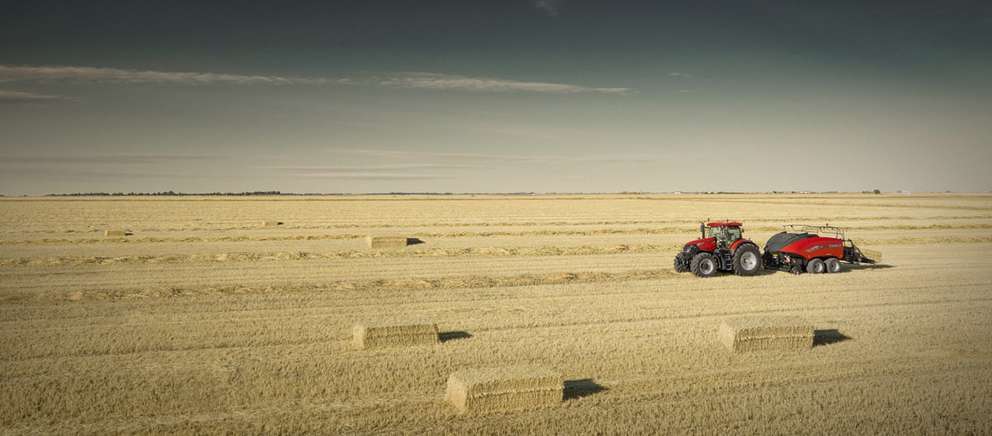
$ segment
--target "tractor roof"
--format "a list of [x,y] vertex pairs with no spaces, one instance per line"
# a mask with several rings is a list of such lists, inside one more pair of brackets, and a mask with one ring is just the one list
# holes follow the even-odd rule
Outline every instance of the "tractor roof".
[[708,227],[731,227],[738,228],[742,226],[742,222],[732,221],[723,220],[721,221],[712,221],[705,224]]

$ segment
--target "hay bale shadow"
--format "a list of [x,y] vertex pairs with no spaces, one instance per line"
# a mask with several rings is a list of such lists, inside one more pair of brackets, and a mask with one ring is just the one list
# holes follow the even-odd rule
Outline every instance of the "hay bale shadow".
[[474,336],[468,332],[464,331],[448,331],[439,333],[439,339],[442,343],[450,341],[468,339]]
[[566,400],[582,398],[588,396],[608,390],[609,389],[597,383],[591,378],[584,379],[568,380],[564,381],[564,399]]
[[414,245],[423,244],[426,242],[418,238],[407,238],[406,241],[408,246],[410,245]]
[[823,329],[814,331],[814,346],[822,346],[841,342],[853,339],[852,338],[840,332],[836,329]]

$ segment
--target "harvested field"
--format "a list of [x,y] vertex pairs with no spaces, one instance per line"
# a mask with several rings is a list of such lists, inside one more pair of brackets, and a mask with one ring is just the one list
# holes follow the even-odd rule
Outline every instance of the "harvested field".
[[564,387],[561,375],[555,371],[546,368],[529,366],[513,366],[508,367],[465,369],[452,374],[447,379],[446,400],[461,413],[480,413],[514,411],[553,406],[561,402],[563,398]]
[[[568,434],[737,433],[764,434],[992,434],[992,343],[986,334],[992,327],[992,196],[988,195],[661,195],[195,198],[2,198],[0,209],[0,434],[126,434],[225,433],[411,434],[564,433]],[[845,225],[859,247],[881,251],[884,264],[848,267],[843,273],[796,276],[781,272],[702,279],[673,272],[671,259],[681,244],[697,235],[696,218],[742,218],[746,235],[761,244],[784,223]],[[462,414],[446,400],[449,376],[471,368],[553,367],[564,382],[557,404],[507,412]],[[717,336],[726,319],[797,317],[817,328],[813,346],[804,352],[730,353]],[[441,345],[355,349],[353,327],[363,323],[404,324],[434,322]],[[425,241],[399,250],[369,250],[365,235],[405,235]],[[108,238],[104,229],[132,229],[137,236]],[[262,226],[273,217],[293,217],[284,226]]]

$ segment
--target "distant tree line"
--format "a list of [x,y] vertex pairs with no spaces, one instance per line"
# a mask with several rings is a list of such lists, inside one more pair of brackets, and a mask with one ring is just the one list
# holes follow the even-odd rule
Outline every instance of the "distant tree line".
[[239,192],[220,192],[198,193],[193,193],[175,192],[171,191],[153,192],[116,192],[112,193],[102,192],[70,193],[45,194],[49,197],[65,197],[88,196],[182,196],[263,196],[284,195],[279,191],[261,191]]
[[[442,196],[461,195],[498,195],[527,196],[540,195],[534,192],[479,193],[464,192],[460,193],[448,192],[380,192],[358,193],[284,193],[280,191],[213,192],[197,193],[177,192],[171,190],[158,192],[100,192],[58,193],[46,194],[47,197],[115,197],[138,196],[401,196],[424,195]],[[770,192],[712,191],[675,191],[674,194],[713,195],[739,195],[768,193]],[[773,191],[772,194],[812,194],[816,193],[825,194],[838,193],[838,191],[822,191],[818,192],[804,191]],[[596,194],[598,193],[556,192],[545,192],[544,195],[555,195]],[[629,191],[623,191],[616,194],[633,195],[651,194],[651,192]],[[882,194],[879,189],[860,191],[866,194]]]
[[403,196],[422,195],[445,196],[468,194],[473,195],[537,195],[533,192],[487,193],[465,193],[443,192],[381,192],[359,193],[284,193],[280,191],[221,192],[191,193],[170,191],[157,192],[91,192],[69,193],[58,193],[46,194],[47,197],[71,197],[110,196],[114,197],[129,196]]

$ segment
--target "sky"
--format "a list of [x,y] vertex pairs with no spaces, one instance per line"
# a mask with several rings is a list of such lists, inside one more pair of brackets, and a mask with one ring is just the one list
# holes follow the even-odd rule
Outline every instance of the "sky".
[[0,1],[0,193],[8,195],[81,192],[177,191],[194,192],[275,190],[300,193],[395,192],[845,191],[880,190],[989,192],[992,185],[992,1],[615,1],[593,0],[204,2],[200,1]]

